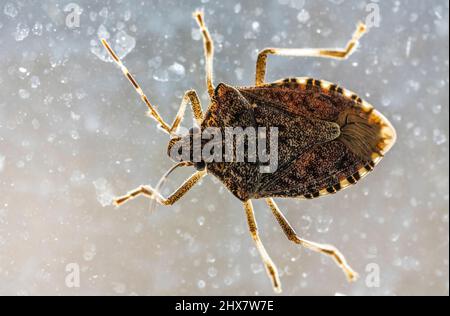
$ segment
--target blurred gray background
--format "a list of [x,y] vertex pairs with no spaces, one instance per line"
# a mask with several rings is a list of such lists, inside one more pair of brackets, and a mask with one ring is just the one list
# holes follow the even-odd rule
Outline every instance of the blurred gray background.
[[[241,203],[209,176],[175,206],[149,212],[149,200],[138,199],[118,209],[110,205],[111,198],[143,184],[155,185],[171,164],[166,155],[167,138],[145,114],[145,107],[117,67],[108,61],[98,42],[98,36],[108,36],[163,117],[172,122],[185,89],[195,88],[202,97],[203,107],[207,107],[201,38],[191,14],[197,7],[205,10],[206,20],[215,42],[215,80],[237,85],[253,85],[256,54],[263,47],[343,47],[360,19],[365,20],[376,6],[382,21],[363,38],[361,47],[349,60],[342,62],[304,58],[269,57],[268,81],[293,76],[310,76],[335,82],[364,96],[392,121],[398,132],[398,143],[371,175],[356,186],[334,196],[311,201],[280,200],[279,205],[300,235],[314,241],[333,243],[338,247],[362,277],[356,284],[348,284],[343,274],[329,259],[288,242],[263,202],[255,203],[262,239],[280,271],[285,295],[449,295],[449,144],[449,55],[448,0],[375,1],[366,0],[190,1],[93,1],[89,0],[53,1],[0,0],[0,294],[19,295],[253,295],[274,293],[249,235]],[[163,192],[170,193],[191,171],[180,170],[173,175]],[[79,7],[79,27],[69,15]],[[371,283],[374,270],[379,272],[379,284]],[[79,284],[72,278],[79,267]],[[188,116],[183,125],[190,127],[192,120]]]

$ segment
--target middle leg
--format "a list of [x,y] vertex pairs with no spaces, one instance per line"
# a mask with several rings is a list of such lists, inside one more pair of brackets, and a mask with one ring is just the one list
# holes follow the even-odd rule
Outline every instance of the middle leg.
[[349,266],[345,258],[338,249],[330,245],[326,245],[308,241],[301,238],[297,235],[295,231],[281,212],[276,204],[272,198],[267,198],[266,202],[272,211],[272,212],[288,239],[307,248],[316,252],[322,253],[333,258],[339,267],[343,270],[347,277],[350,282],[354,281],[358,278],[358,274]]

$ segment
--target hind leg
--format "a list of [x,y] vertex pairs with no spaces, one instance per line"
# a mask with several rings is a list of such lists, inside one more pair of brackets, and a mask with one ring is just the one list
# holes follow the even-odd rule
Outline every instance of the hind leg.
[[267,273],[271,280],[275,293],[281,293],[281,284],[279,278],[277,269],[267,252],[259,236],[257,225],[254,214],[253,206],[251,200],[244,203],[244,208],[246,213],[248,224],[249,230],[254,241],[257,249],[259,252],[265,266]]
[[191,107],[193,115],[198,125],[201,126],[203,119],[203,113],[199,98],[195,90],[188,90],[183,97],[182,101],[177,114],[174,120],[170,129],[170,134],[176,133],[183,119],[186,107],[189,102],[191,103]]
[[331,257],[343,271],[346,275],[349,281],[355,281],[359,275],[347,264],[345,257],[340,253],[340,251],[333,246],[316,243],[305,240],[299,237],[279,209],[275,202],[271,198],[267,198],[266,202],[272,211],[273,214],[288,238],[288,239],[309,249],[326,255]]
[[360,22],[352,38],[344,49],[300,49],[278,48],[266,48],[259,53],[256,66],[256,78],[255,82],[257,87],[265,83],[267,56],[270,55],[289,56],[308,57],[318,57],[340,59],[345,59],[353,53],[357,47],[359,39],[361,38],[366,31],[366,26]]

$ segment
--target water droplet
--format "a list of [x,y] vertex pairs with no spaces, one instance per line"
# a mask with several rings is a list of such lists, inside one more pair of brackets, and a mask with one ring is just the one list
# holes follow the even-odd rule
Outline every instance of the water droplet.
[[105,26],[102,24],[101,24],[98,29],[97,32],[97,36],[100,38],[108,39],[110,38],[110,34],[107,30]]
[[208,275],[212,278],[217,276],[218,272],[218,270],[214,267],[210,267],[208,270]]
[[77,140],[78,140],[80,136],[79,137],[79,133],[75,130],[72,130],[70,133],[72,139]]
[[41,23],[37,22],[36,22],[33,27],[32,29],[32,33],[37,36],[41,36],[43,32],[43,25]]
[[27,24],[23,23],[19,23],[16,28],[15,36],[15,40],[18,41],[22,41],[28,37],[30,30],[29,26]]
[[409,22],[414,23],[418,20],[419,16],[417,13],[412,13],[411,15],[410,13]]
[[131,15],[132,15],[130,10],[126,10],[124,13],[124,21],[129,21],[131,19]]
[[433,140],[436,145],[440,146],[446,143],[447,142],[447,138],[445,134],[441,130],[437,129],[436,128],[433,132]]
[[408,271],[418,271],[420,267],[420,262],[416,259],[412,257],[404,256],[406,257],[395,259],[394,264],[396,266],[400,267],[405,270]]
[[1,155],[0,156],[0,173],[3,172],[5,165],[5,158],[6,160],[5,156]]
[[399,240],[400,236],[400,234],[396,233],[395,233],[391,235],[391,238],[390,238],[392,242],[397,242]]
[[175,62],[168,68],[169,80],[176,81],[178,81],[182,79],[185,75],[185,67],[182,65],[176,62]]
[[382,100],[381,101],[383,106],[386,107],[390,106],[391,104],[391,99],[390,99],[386,97],[382,97]]
[[322,233],[327,233],[333,221],[333,218],[330,216],[324,215],[326,216],[318,216],[316,222],[316,228],[317,232]]
[[307,230],[311,227],[312,221],[311,217],[307,215],[303,215],[300,222],[300,226],[302,230]]
[[19,93],[20,98],[24,99],[28,99],[30,97],[30,93],[26,90],[25,89],[21,89],[20,88]]
[[305,0],[290,0],[290,7],[294,8],[295,9],[299,10],[303,8],[305,4]]
[[310,16],[309,12],[303,9],[303,10],[300,11],[297,16],[297,19],[299,22],[304,24],[304,22],[305,24],[308,20],[309,22]]
[[80,119],[81,115],[77,114],[72,111],[71,114],[71,116],[72,120],[77,121]]
[[103,7],[99,13],[99,17],[100,16],[104,18],[107,18],[108,16],[108,9],[105,7]]
[[241,247],[239,240],[234,239],[232,240],[231,240],[229,244],[229,248],[232,253],[238,253],[240,251]]
[[113,200],[114,196],[112,193],[112,189],[110,184],[103,178],[99,178],[93,182],[95,189],[96,189],[97,201],[104,207],[111,205]]
[[14,18],[18,15],[18,11],[16,7],[12,3],[8,2],[4,7],[4,14],[12,18]]
[[[121,30],[115,35],[113,40],[109,43],[114,47],[112,47],[120,59],[124,58],[135,48],[136,42],[135,38],[127,34],[125,31]],[[91,48],[90,51],[103,61],[108,62],[112,62],[112,60],[104,47],[100,44],[98,39],[94,39],[90,41]],[[110,34],[107,30],[104,25],[100,25],[97,32],[98,37],[108,39],[110,38]]]
[[258,32],[259,32],[260,28],[260,23],[258,21],[254,21],[252,24],[252,27],[253,31]]
[[436,115],[441,113],[442,109],[442,105],[434,105],[432,108],[433,113],[436,114]]
[[160,82],[165,82],[169,81],[169,76],[167,70],[163,69],[157,69],[153,74],[153,79]]
[[135,38],[127,34],[126,32],[122,30],[116,34],[115,47],[114,47],[117,54],[120,58],[124,58],[127,55],[135,48],[136,42]]
[[80,183],[84,180],[86,176],[82,172],[78,170],[74,170],[71,175],[70,180],[71,182],[76,184]]
[[212,254],[208,254],[206,260],[208,263],[214,263],[216,260],[214,256]]
[[234,6],[234,13],[236,14],[240,13],[241,9],[241,5],[242,4],[238,3]]
[[83,259],[86,261],[92,261],[94,258],[96,254],[96,248],[95,244],[88,244],[84,246],[83,251]]
[[203,226],[205,222],[205,218],[202,216],[201,216],[197,218],[197,223],[200,225],[198,226]]
[[262,264],[258,263],[252,263],[251,265],[251,269],[254,274],[257,274],[263,272],[263,268],[264,269]]
[[224,283],[227,287],[228,286],[232,285],[233,281],[233,280],[232,278],[228,276],[229,277],[225,277],[224,279]]
[[31,88],[36,89],[40,86],[40,81],[39,77],[35,76],[33,76],[30,78]]
[[200,29],[197,27],[191,29],[191,37],[194,41],[198,41],[201,40],[202,36]]
[[37,119],[33,119],[32,121],[32,125],[35,130],[38,130],[40,127],[40,123]]
[[198,288],[202,289],[205,288],[206,284],[204,280],[199,280],[197,284]]
[[409,80],[408,83],[409,87],[411,87],[415,92],[416,90],[416,92],[420,90],[421,86],[420,82],[413,80]]
[[244,69],[239,67],[240,68],[236,68],[235,70],[235,74],[239,82],[240,81],[244,78],[243,77]]
[[126,285],[122,283],[118,282],[114,282],[112,283],[113,289],[113,291],[118,294],[124,294],[126,291]]
[[153,69],[157,69],[161,66],[162,62],[162,58],[160,56],[156,56],[152,58],[147,62],[149,67]]

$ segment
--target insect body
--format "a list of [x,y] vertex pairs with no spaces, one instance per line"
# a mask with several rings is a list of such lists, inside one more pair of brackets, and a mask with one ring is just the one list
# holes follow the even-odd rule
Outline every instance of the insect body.
[[[277,270],[260,240],[251,199],[264,199],[286,235],[292,241],[312,250],[332,257],[350,281],[356,280],[357,275],[347,263],[343,255],[333,246],[310,242],[299,237],[278,208],[273,198],[298,198],[311,199],[335,193],[356,183],[370,172],[395,143],[396,136],[394,128],[385,117],[355,94],[329,82],[307,78],[290,78],[271,83],[264,83],[267,55],[306,56],[345,59],[356,49],[359,38],[365,33],[365,26],[360,24],[346,48],[342,50],[318,49],[264,49],[258,56],[255,87],[234,87],[221,83],[214,87],[212,69],[213,43],[204,23],[202,13],[197,11],[194,15],[203,34],[206,66],[206,82],[211,104],[204,115],[195,90],[186,92],[177,115],[172,125],[166,123],[151,104],[136,81],[105,40],[101,40],[109,53],[135,88],[149,109],[149,113],[171,137],[168,148],[169,155],[173,158],[174,149],[187,144],[190,151],[188,156],[177,163],[169,173],[176,167],[194,166],[197,171],[172,194],[166,198],[149,186],[142,186],[115,200],[117,206],[139,195],[143,195],[163,205],[173,205],[207,174],[213,174],[243,203],[251,235],[260,254],[275,291],[280,293],[281,287]],[[194,159],[192,145],[196,136],[214,127],[222,133],[232,127],[260,129],[264,131],[264,138],[270,138],[275,127],[277,132],[277,168],[271,172],[261,172],[262,161],[257,157],[253,161],[247,151],[243,162]],[[188,135],[178,135],[178,129],[184,115],[185,109],[190,101],[199,129],[192,129]],[[228,142],[221,137],[219,145],[228,146]],[[200,138],[200,151],[207,146]],[[214,155],[223,158],[224,150]],[[232,147],[233,153],[238,149]]]

